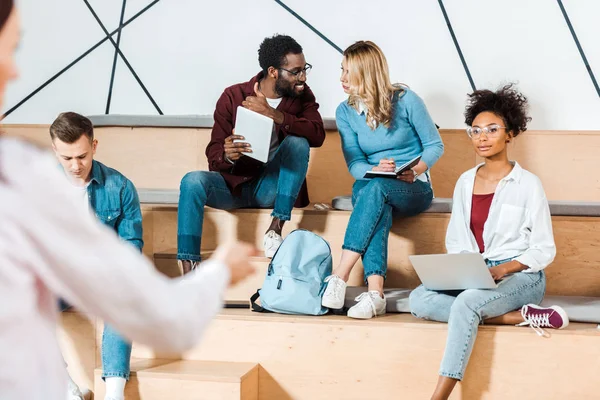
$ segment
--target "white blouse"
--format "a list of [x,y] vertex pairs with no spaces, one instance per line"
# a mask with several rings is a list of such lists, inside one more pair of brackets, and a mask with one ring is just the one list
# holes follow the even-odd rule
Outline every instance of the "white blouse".
[[[523,272],[537,272],[548,266],[554,259],[556,251],[548,202],[541,182],[538,177],[522,168],[518,163],[514,162],[514,169],[498,183],[491,205],[487,221],[484,225],[483,238],[485,249],[483,257],[490,260],[499,261],[514,258],[529,268]],[[446,246],[448,253],[479,252],[479,248],[470,227],[470,222],[473,190],[476,172],[483,164],[476,167],[462,174],[456,185],[453,197],[452,213],[446,236]]]

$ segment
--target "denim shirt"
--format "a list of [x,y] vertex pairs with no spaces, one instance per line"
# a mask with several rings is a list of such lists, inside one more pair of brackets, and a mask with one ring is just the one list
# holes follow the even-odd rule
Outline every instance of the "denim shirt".
[[87,189],[89,202],[97,217],[101,222],[115,231],[121,239],[130,243],[141,251],[143,247],[142,217],[138,195],[135,187],[131,181],[114,169],[110,168],[99,162],[94,160],[91,172],[91,180]]

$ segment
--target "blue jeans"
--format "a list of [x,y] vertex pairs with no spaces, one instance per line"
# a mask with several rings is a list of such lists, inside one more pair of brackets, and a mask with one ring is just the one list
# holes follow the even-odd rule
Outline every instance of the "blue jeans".
[[202,229],[205,206],[226,210],[242,208],[274,208],[272,216],[284,221],[290,220],[292,210],[307,173],[310,150],[308,142],[304,137],[288,136],[281,142],[272,160],[265,165],[258,178],[243,184],[240,196],[234,196],[231,192],[222,176],[218,172],[198,171],[191,172],[185,175],[181,182],[178,215],[178,247],[177,258],[183,260],[200,261],[200,256]]
[[354,207],[349,221],[344,240],[343,249],[362,254],[365,282],[370,275],[386,276],[387,269],[388,241],[389,234],[392,224],[393,213],[403,216],[410,216],[418,214],[426,210],[430,205],[433,198],[433,192],[430,184],[419,180],[413,183],[408,183],[398,180],[386,178],[377,178],[369,180],[357,180],[353,186],[352,201]]
[[132,344],[124,338],[109,325],[105,324],[102,339],[102,348],[101,353],[103,370],[102,377],[104,379],[110,377],[120,377],[129,380],[130,372],[130,361],[132,348]]
[[[483,323],[485,319],[493,318],[519,309],[524,305],[532,303],[539,304],[544,296],[546,284],[545,273],[543,271],[536,273],[518,273],[495,289],[471,289],[456,293],[428,290],[421,285],[410,294],[410,303],[411,313],[418,318],[448,323],[448,334],[446,346],[440,369],[439,375],[455,379],[462,380],[475,342],[479,324]],[[488,267],[499,265],[509,260],[501,261],[488,261]]]
[[[131,343],[126,340],[121,336],[109,325],[105,324],[102,339],[102,348],[101,353],[103,369],[102,378],[113,377],[121,377],[129,380],[130,372],[130,360],[132,347]],[[72,307],[61,299],[59,301],[59,309],[64,312]]]

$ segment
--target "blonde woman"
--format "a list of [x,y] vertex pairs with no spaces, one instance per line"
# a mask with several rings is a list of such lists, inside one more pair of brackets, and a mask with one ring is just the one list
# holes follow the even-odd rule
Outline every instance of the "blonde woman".
[[[326,280],[327,285],[322,302],[323,306],[334,309],[343,308],[347,281],[351,271],[361,255],[364,267],[364,277],[368,285],[368,292],[362,294],[356,298],[357,304],[348,310],[348,317],[367,319],[386,313],[386,303],[383,288],[387,267],[387,242],[392,223],[392,212],[405,216],[415,215],[427,209],[432,201],[433,195],[428,171],[442,155],[444,147],[439,134],[422,100],[409,87],[391,84],[386,58],[378,46],[369,41],[359,41],[347,48],[343,53],[341,82],[348,99],[339,105],[336,112],[336,122],[342,141],[342,148],[349,171],[356,180],[353,187],[352,200],[354,207],[346,232],[340,264]],[[396,167],[420,155],[422,159],[416,166],[393,179],[389,178],[364,179],[365,173],[370,170],[392,172]]]

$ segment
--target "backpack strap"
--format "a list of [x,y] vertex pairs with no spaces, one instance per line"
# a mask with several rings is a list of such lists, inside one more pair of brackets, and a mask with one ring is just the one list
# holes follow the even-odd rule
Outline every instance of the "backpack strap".
[[265,313],[269,313],[272,312],[268,310],[257,304],[256,301],[260,296],[259,290],[257,290],[257,291],[250,299],[252,310],[252,311],[257,312]]

